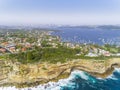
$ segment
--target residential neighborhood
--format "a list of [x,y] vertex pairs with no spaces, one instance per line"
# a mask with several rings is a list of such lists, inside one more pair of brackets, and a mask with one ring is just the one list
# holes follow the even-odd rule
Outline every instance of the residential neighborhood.
[[107,46],[99,46],[88,44],[83,44],[67,42],[63,42],[61,39],[61,37],[50,34],[55,31],[48,30],[44,31],[46,30],[19,30],[9,31],[11,30],[2,32],[1,30],[0,35],[0,55],[8,54],[10,53],[14,54],[17,53],[30,51],[35,50],[36,47],[43,48],[57,48],[61,46],[66,48],[77,49],[78,49],[78,53],[77,51],[76,56],[82,56],[80,55],[87,57],[96,57],[103,56],[107,57],[112,56],[118,56],[118,57],[120,56],[120,52],[119,47],[112,47],[105,45]]
[[16,30],[15,32],[11,32],[11,31],[3,33],[0,33],[0,52],[1,54],[8,53],[19,53],[20,51],[25,52],[25,51],[34,49],[35,46],[44,47],[44,44],[48,46],[55,47],[57,47],[57,45],[60,41],[60,38],[57,36],[52,36],[48,33],[50,33],[50,31],[35,30],[27,31],[18,31]]

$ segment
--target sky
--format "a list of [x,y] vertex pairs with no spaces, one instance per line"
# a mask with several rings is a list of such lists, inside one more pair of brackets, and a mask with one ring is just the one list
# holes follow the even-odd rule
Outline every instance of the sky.
[[120,25],[120,0],[0,0],[0,25],[36,25],[47,24],[66,25],[104,25],[102,24],[109,25],[109,24],[116,25]]

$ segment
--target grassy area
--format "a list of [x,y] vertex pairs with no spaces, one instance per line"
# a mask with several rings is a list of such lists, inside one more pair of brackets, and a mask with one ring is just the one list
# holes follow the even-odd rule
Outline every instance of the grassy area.
[[118,47],[115,46],[117,45],[111,45],[107,44],[102,47],[103,49],[108,51],[112,53],[120,53],[120,48]]
[[[64,63],[67,61],[69,61],[75,59],[88,59],[86,60],[90,59],[89,60],[95,59],[93,60],[106,60],[110,58],[117,58],[112,56],[107,57],[103,56],[93,57],[89,57],[85,56],[89,51],[89,49],[87,48],[84,49],[85,46],[82,46],[82,48],[78,48],[72,49],[74,48],[69,48],[62,46],[59,45],[58,48],[46,47],[41,48],[36,46],[35,45],[34,50],[28,50],[25,52],[21,52],[14,54],[6,54],[0,55],[0,59],[5,60],[16,60],[22,63],[29,63],[42,62],[55,63],[59,62]],[[94,46],[96,48],[100,48],[104,50],[109,51],[112,53],[116,53],[120,52],[119,48],[118,48],[115,46],[106,45],[102,46],[91,45],[89,46]],[[81,55],[76,55],[79,54]],[[118,58],[120,58],[119,56]]]
[[[88,57],[84,55],[77,56],[75,55],[81,52],[81,49],[77,48],[79,49],[75,49],[63,47],[59,47],[57,48],[37,48],[34,50],[25,52],[21,52],[17,54],[11,54],[8,56],[6,57],[12,60],[17,60],[22,63],[29,63],[42,62],[55,63],[59,62],[63,63],[67,61],[69,61],[75,59],[88,59],[86,60],[90,59],[89,60],[93,59],[95,60],[99,60],[103,59],[101,60],[106,60],[110,58],[115,58],[111,56],[111,57],[100,56],[98,57]],[[5,57],[7,56],[3,57],[3,58],[7,58]]]
[[63,63],[66,62],[68,60],[70,60],[76,57],[75,55],[79,52],[80,52],[80,49],[73,49],[62,47],[58,47],[60,48],[38,48],[34,50],[26,52],[22,52],[17,54],[10,54],[9,57],[11,59],[16,59],[20,62],[25,63],[30,63],[39,62],[37,61],[42,62],[56,63],[59,62]]

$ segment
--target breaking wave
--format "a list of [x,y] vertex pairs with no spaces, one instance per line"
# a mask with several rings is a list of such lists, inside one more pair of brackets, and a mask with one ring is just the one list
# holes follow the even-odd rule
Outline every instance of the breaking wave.
[[17,89],[14,87],[1,87],[0,90],[120,90],[120,70],[119,68],[115,68],[114,72],[111,75],[104,79],[100,78],[97,78],[92,76],[86,72],[77,70],[73,71],[69,77],[70,78],[64,79],[62,79],[55,83],[56,82],[50,82],[46,84],[37,86],[35,87],[25,88],[21,89]]

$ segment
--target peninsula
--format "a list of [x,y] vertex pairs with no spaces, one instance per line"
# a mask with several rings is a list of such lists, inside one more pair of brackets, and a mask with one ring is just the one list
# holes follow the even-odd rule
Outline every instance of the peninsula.
[[120,67],[120,50],[118,46],[112,45],[108,45],[108,44],[101,46],[93,44],[75,44],[68,42],[62,42],[59,36],[52,36],[50,33],[54,32],[50,30],[28,30],[30,31],[22,30],[14,30],[10,31],[6,30],[7,31],[1,31],[0,38],[1,39],[0,43],[0,86],[15,86],[18,88],[29,87],[36,86],[38,85],[47,83],[51,81],[56,82],[61,79],[68,78],[72,71],[77,70],[81,70],[87,72],[95,77],[104,78],[111,74],[116,67]]

